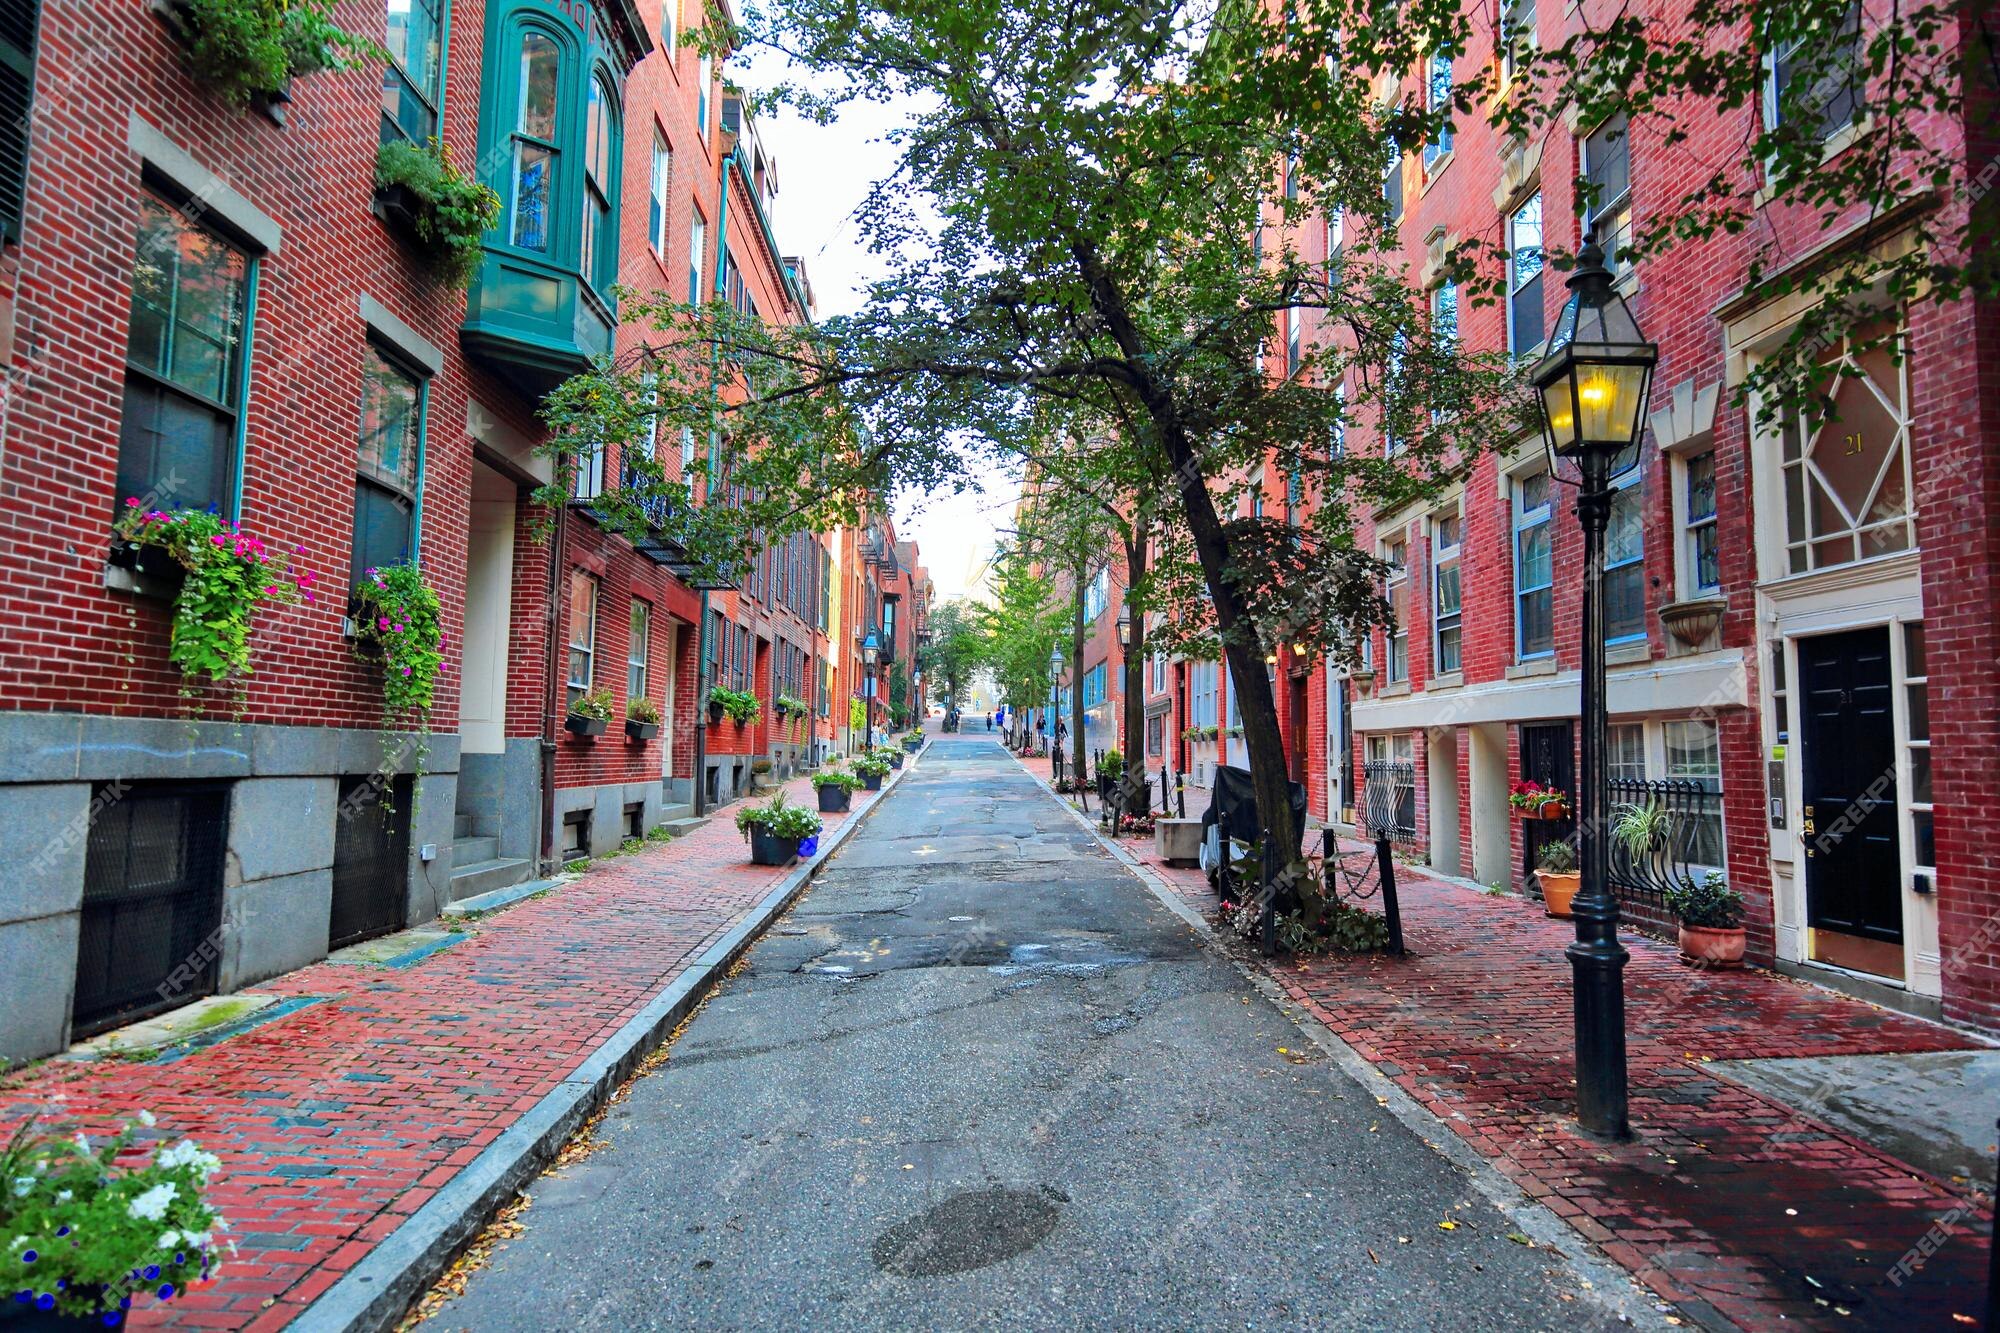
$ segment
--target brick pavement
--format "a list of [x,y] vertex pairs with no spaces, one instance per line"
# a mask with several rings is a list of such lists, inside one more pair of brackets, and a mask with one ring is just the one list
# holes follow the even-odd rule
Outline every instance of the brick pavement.
[[[1707,973],[1679,965],[1674,945],[1627,934],[1626,994],[1633,1144],[1610,1145],[1585,1135],[1575,1124],[1570,969],[1562,951],[1574,929],[1519,896],[1481,894],[1401,866],[1398,892],[1411,957],[1342,956],[1264,961],[1243,951],[1294,999],[1541,1203],[1696,1322],[1712,1327],[1964,1328],[1980,1324],[1992,1213],[1985,1183],[1938,1180],[1795,1109],[1716,1074],[1712,1060],[1921,1052],[1979,1047],[1975,1038],[1768,972]],[[1144,837],[1119,841],[1184,900],[1213,921],[1219,903],[1198,870],[1165,866]],[[1946,1242],[1912,1274],[1892,1271],[1929,1233]]]
[[[47,1061],[0,1079],[0,1126],[8,1130],[28,1113],[51,1114],[91,1132],[142,1108],[154,1112],[162,1135],[191,1137],[223,1158],[214,1201],[230,1222],[240,1251],[216,1286],[133,1316],[133,1326],[272,1329],[293,1318],[576,1068],[772,890],[789,869],[752,867],[729,807],[709,825],[671,843],[597,863],[576,882],[473,923],[467,938],[406,968],[320,963],[257,986],[254,992],[310,1002],[272,1021],[166,1063]],[[825,816],[830,831],[878,797],[857,791],[853,814]],[[801,778],[786,785],[789,796],[810,803],[811,787]]]

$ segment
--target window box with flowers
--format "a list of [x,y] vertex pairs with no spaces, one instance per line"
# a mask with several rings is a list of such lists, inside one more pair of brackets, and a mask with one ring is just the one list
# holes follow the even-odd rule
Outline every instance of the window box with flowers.
[[628,701],[625,728],[629,740],[643,744],[657,737],[660,729],[662,715],[658,706],[649,698],[642,696]]
[[1533,780],[1511,784],[1508,798],[1509,805],[1525,818],[1555,821],[1566,817],[1568,806],[1567,794],[1557,789],[1545,788]]
[[499,222],[500,198],[489,186],[458,171],[447,146],[434,138],[424,146],[400,139],[378,147],[374,208],[379,217],[414,243],[437,279],[455,287],[465,287],[477,271],[484,254],[483,236]]
[[609,690],[601,689],[580,695],[569,703],[564,728],[577,737],[591,738],[604,733],[614,712],[614,702]]
[[360,58],[388,55],[372,42],[341,29],[333,22],[334,0],[154,0],[153,7],[182,41],[182,60],[190,74],[230,104],[241,107],[260,103],[273,110],[289,102],[292,79],[349,68]]
[[168,659],[181,670],[188,692],[202,677],[214,685],[238,681],[252,673],[250,637],[257,616],[264,608],[314,600],[312,571],[293,574],[289,556],[209,511],[146,509],[138,498],[131,498],[115,530],[116,540],[131,551],[134,564],[143,563],[154,550],[179,567],[182,576],[176,590]]
[[443,669],[445,638],[441,623],[441,602],[415,565],[406,563],[365,570],[350,599],[349,612],[354,634],[353,652],[360,660],[382,664],[383,725],[391,727],[414,721],[420,729],[427,725],[437,679]]
[[754,693],[715,686],[710,689],[709,706],[712,721],[719,721],[721,716],[727,714],[739,727],[748,725],[758,717],[762,708],[762,702]]

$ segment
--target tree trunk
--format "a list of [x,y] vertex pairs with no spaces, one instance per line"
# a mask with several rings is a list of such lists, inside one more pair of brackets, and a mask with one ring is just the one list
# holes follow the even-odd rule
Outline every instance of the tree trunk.
[[1085,713],[1082,687],[1084,676],[1083,656],[1087,623],[1085,597],[1089,563],[1085,560],[1077,567],[1071,661],[1072,689],[1070,732],[1074,762],[1071,773],[1080,789],[1086,775]]

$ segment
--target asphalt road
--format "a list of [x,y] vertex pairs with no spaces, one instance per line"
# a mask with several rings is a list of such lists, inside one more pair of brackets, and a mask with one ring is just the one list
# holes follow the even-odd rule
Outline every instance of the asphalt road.
[[1390,1115],[1145,888],[983,734],[940,739],[681,1036],[663,1067],[638,1081],[601,1127],[607,1147],[535,1185],[524,1226],[431,1325],[452,1329],[1264,1327],[1368,1329],[1586,1329],[1617,1324],[1556,1252],[1507,1239],[1512,1225],[1456,1167]]

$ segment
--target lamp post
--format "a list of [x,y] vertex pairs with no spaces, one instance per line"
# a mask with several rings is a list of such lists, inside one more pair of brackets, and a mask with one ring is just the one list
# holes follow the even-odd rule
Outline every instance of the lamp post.
[[1610,1138],[1630,1138],[1622,972],[1629,956],[1617,939],[1618,907],[1608,884],[1605,669],[1603,582],[1605,537],[1612,499],[1610,480],[1614,458],[1636,446],[1658,348],[1645,340],[1603,262],[1603,252],[1588,234],[1567,285],[1571,292],[1532,379],[1540,398],[1545,442],[1554,455],[1575,460],[1582,475],[1575,508],[1584,534],[1584,583],[1582,603],[1581,764],[1577,809],[1581,884],[1572,908],[1577,937],[1565,950],[1572,964],[1579,1122],[1587,1131]]
[[1047,730],[1050,741],[1053,772],[1060,772],[1060,747],[1056,733],[1056,727],[1059,721],[1058,712],[1058,683],[1062,672],[1064,659],[1061,649],[1058,645],[1052,648],[1049,664],[1051,679],[1047,724]]
[[862,648],[866,670],[867,692],[865,709],[864,749],[872,749],[872,717],[876,690],[877,666],[880,655],[880,643],[875,631],[870,629],[864,640]]

